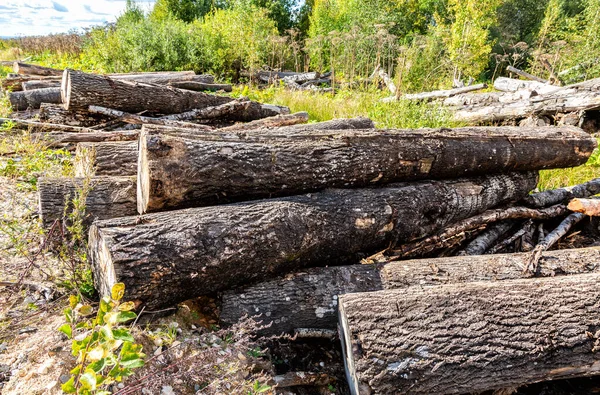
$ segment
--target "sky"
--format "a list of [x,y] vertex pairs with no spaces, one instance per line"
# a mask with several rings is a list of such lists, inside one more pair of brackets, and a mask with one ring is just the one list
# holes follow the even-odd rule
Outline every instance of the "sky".
[[[73,29],[78,29],[95,25],[101,25],[107,22],[114,22],[117,16],[124,12],[126,0],[0,0],[0,37],[42,35],[67,32]],[[155,0],[138,0],[137,3],[144,9],[150,9]]]

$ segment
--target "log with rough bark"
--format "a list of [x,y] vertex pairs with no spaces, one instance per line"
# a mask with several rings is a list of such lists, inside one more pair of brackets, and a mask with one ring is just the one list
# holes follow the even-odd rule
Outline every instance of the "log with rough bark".
[[[521,278],[523,270],[529,259],[529,253],[485,255],[462,257],[433,258],[395,262],[384,264],[313,268],[236,290],[224,292],[220,320],[226,324],[234,324],[247,315],[271,327],[260,329],[260,333],[266,335],[293,333],[299,328],[337,329],[337,307],[338,295],[350,293],[369,292],[387,289],[403,289],[412,286],[432,286],[480,281],[495,281]],[[541,258],[537,276],[552,277],[559,275],[570,275],[600,271],[600,247],[545,252]]]
[[61,82],[60,84],[60,80],[46,80],[48,81],[40,80],[34,80],[32,81],[24,81],[22,84],[22,90],[25,91],[48,88],[60,88]]
[[5,90],[9,90],[13,92],[20,91],[23,89],[22,86],[23,83],[29,81],[42,81],[46,82],[51,81],[58,81],[60,84],[61,78],[59,77],[51,77],[29,76],[14,75],[12,76],[8,76],[0,81],[0,86]]
[[576,212],[583,213],[588,216],[600,216],[600,199],[582,199],[576,198],[571,201],[568,205],[568,209]]
[[200,120],[208,120],[227,116],[233,113],[240,112],[246,110],[252,103],[248,100],[236,100],[220,105],[186,112],[178,114],[174,114],[161,117],[160,119],[168,120],[181,121],[197,119]]
[[249,106],[242,111],[232,113],[224,118],[222,120],[248,122],[273,116],[290,114],[290,110],[288,107],[269,104],[264,104],[252,101]]
[[194,109],[204,108],[222,104],[232,101],[232,98],[156,85],[129,81],[116,80],[109,77],[90,74],[67,69],[64,74],[61,89],[62,98],[66,109],[74,109],[81,108],[86,109],[91,105],[101,106],[132,113],[147,111],[167,114],[180,113]]
[[575,198],[586,198],[600,193],[600,178],[596,178],[585,183],[573,186],[540,192],[528,196],[524,199],[524,203],[531,207],[546,207],[557,204],[566,203]]
[[585,163],[596,146],[596,140],[576,127],[525,129],[507,127],[495,128],[467,128],[432,130],[378,130],[344,131],[294,130],[291,134],[277,129],[262,135],[260,130],[242,140],[207,141],[204,136],[165,134],[159,129],[146,128],[141,134],[138,174],[140,213],[172,208],[191,207],[238,200],[290,195],[318,190],[329,187],[357,187],[409,180],[451,178],[461,175],[469,176],[510,171],[523,171],[567,167]]
[[300,83],[320,78],[320,74],[317,72],[309,72],[305,73],[289,72],[263,71],[261,71],[256,74],[256,77],[262,82],[271,83],[276,81],[280,79],[286,79],[293,82]]
[[238,131],[245,131],[266,128],[273,128],[303,124],[309,121],[309,116],[307,112],[298,112],[298,113],[283,115],[278,115],[257,120],[246,123],[241,123],[218,129],[219,132]]
[[70,111],[65,109],[62,105],[46,103],[42,103],[40,107],[39,116],[40,122],[73,126],[84,127],[89,127],[106,122],[111,119],[108,117],[96,114],[92,114],[88,111]]
[[[94,220],[136,215],[135,177],[92,177],[88,179],[82,178],[41,178],[38,182],[39,206],[39,213],[44,227],[49,228],[57,220],[63,220],[64,214],[68,215],[75,209],[72,203],[73,199],[86,197],[85,202],[84,225],[89,226]],[[65,205],[69,201],[66,211]]]
[[545,83],[541,83],[536,81],[527,81],[515,79],[504,77],[498,77],[494,82],[494,89],[505,92],[516,92],[522,90],[534,91],[540,94],[544,94],[552,92],[561,88],[559,87]]
[[412,94],[408,94],[401,97],[407,100],[430,100],[446,98],[452,97],[466,93],[481,90],[487,88],[487,84],[477,84],[475,85],[469,86],[447,90],[442,90]]
[[56,76],[61,77],[63,70],[56,69],[35,65],[14,61],[13,66],[13,71],[17,74],[25,75],[48,76]]
[[43,142],[49,147],[59,147],[68,144],[73,144],[86,142],[133,141],[138,139],[139,135],[139,130],[133,130],[131,131],[124,131],[102,132],[96,131],[84,133],[85,132],[62,132],[56,131],[32,134],[32,140]]
[[505,248],[509,246],[517,240],[525,236],[529,238],[527,241],[528,245],[527,247],[523,248],[523,252],[531,251],[534,247],[532,244],[532,238],[534,227],[533,220],[528,220],[519,230],[509,237],[503,240],[495,245],[489,250],[488,254],[495,254],[501,251]]
[[25,91],[12,92],[8,94],[9,100],[13,110],[20,111],[28,109],[39,109],[41,104],[44,103],[58,104],[62,102],[60,91],[60,88],[45,88]]
[[214,130],[211,127],[204,125],[181,121],[177,121],[168,119],[142,116],[121,111],[98,106],[92,106],[94,105],[88,107],[88,111],[92,114],[97,114],[116,119],[125,123],[141,125],[146,124],[158,125],[185,128],[194,128],[200,130]]
[[75,177],[84,177],[88,175],[105,176],[136,176],[137,170],[138,142],[103,142],[101,143],[79,143],[77,147],[74,162]]
[[59,131],[86,133],[94,131],[89,128],[84,127],[67,125],[61,124],[53,124],[44,122],[40,122],[28,120],[9,118],[0,118],[0,122],[13,122],[17,127],[26,128],[34,128],[36,132],[45,131],[52,131],[61,130]]
[[600,273],[537,279],[526,279],[492,282],[481,282],[425,288],[419,286],[406,289],[342,295],[339,301],[340,335],[346,360],[347,377],[353,394],[377,393],[444,394],[475,393],[557,379],[600,374],[600,342],[598,328],[600,320]]
[[95,222],[90,231],[90,255],[97,289],[105,296],[116,282],[125,282],[128,300],[136,300],[151,309],[166,306],[194,297],[228,289],[271,278],[276,275],[323,263],[338,264],[358,259],[360,253],[385,247],[393,240],[411,240],[431,233],[455,221],[472,216],[488,208],[521,198],[536,185],[537,178],[534,173],[510,173],[512,174],[448,181],[432,181],[393,185],[386,188],[352,189],[337,189],[306,195],[160,213]]
[[516,68],[512,66],[507,66],[506,70],[510,72],[518,75],[529,80],[535,81],[541,83],[548,83],[548,81],[542,78],[535,76],[524,71]]
[[489,105],[498,105],[498,103],[512,103],[516,101],[525,100],[529,99],[532,96],[530,91],[521,90],[516,92],[488,92],[478,93],[462,94],[447,98],[443,101],[443,105],[452,109],[468,108]]
[[178,81],[168,84],[176,88],[189,90],[196,91],[210,91],[215,92],[221,90],[227,92],[232,92],[232,86],[229,84],[209,84],[201,82],[191,81]]

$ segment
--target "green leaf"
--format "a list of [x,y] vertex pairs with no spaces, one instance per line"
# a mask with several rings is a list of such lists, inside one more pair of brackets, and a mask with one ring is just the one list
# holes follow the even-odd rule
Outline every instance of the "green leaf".
[[72,394],[76,393],[75,382],[75,378],[73,375],[68,381],[63,384],[62,384],[61,388],[64,393],[68,394]]
[[97,373],[101,371],[106,365],[107,360],[104,358],[92,363],[87,366],[87,369],[91,369],[95,372]]
[[120,323],[126,322],[136,318],[137,316],[134,312],[126,311],[122,311],[124,312],[119,312],[117,315],[117,322]]
[[68,323],[72,323],[73,321],[73,313],[72,308],[67,308],[63,310],[63,311],[65,318]]
[[125,329],[113,329],[112,333],[115,339],[121,340],[132,343],[136,341],[135,340],[131,334],[130,335],[129,330]]
[[128,302],[123,303],[117,307],[121,311],[129,311],[135,309],[135,303],[130,301]]
[[72,337],[72,328],[70,324],[64,324],[58,328],[58,331],[64,333],[70,340]]
[[138,358],[136,359],[132,359],[125,361],[121,360],[120,365],[128,369],[132,369],[137,368],[144,366],[144,362],[142,359]]
[[69,298],[69,305],[71,309],[75,308],[77,304],[78,304],[80,300],[79,296],[74,295],[70,295]]
[[79,377],[79,382],[81,383],[82,389],[86,389],[91,391],[95,391],[96,389],[96,375],[94,371],[92,369],[88,368],[89,369],[86,369],[85,373]]
[[112,299],[117,301],[121,300],[124,295],[125,289],[125,285],[122,283],[117,283],[112,287],[111,291],[111,295]]
[[93,307],[90,305],[82,305],[78,310],[78,311],[81,315],[86,316],[91,315],[93,312]]

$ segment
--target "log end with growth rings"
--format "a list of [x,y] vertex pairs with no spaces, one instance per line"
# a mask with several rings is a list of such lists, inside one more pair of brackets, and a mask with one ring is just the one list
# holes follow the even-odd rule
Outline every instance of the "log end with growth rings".
[[116,274],[111,255],[99,228],[94,225],[90,228],[89,235],[89,250],[93,271],[94,284],[100,296],[109,295],[113,286],[117,283]]

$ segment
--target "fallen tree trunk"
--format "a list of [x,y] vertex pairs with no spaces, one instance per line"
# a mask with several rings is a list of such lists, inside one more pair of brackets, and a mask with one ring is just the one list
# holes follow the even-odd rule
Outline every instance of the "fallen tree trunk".
[[548,278],[472,283],[427,288],[417,287],[406,289],[342,295],[339,302],[340,335],[346,360],[347,377],[353,394],[374,393],[447,394],[474,393],[556,379],[583,376],[597,375],[600,370],[599,344],[597,326],[600,319],[600,273]]
[[257,120],[246,123],[242,123],[218,129],[219,132],[238,131],[245,131],[266,128],[273,128],[303,124],[309,121],[309,116],[307,112],[298,112],[298,113],[283,115],[278,115]]
[[510,173],[512,174],[451,181],[433,181],[410,184],[391,185],[387,188],[330,190],[307,195],[161,213],[96,222],[90,230],[90,256],[97,288],[102,295],[109,293],[114,282],[125,282],[128,299],[139,301],[150,309],[169,306],[192,297],[229,289],[323,262],[337,264],[356,260],[359,253],[384,247],[394,240],[411,240],[431,233],[457,220],[470,217],[491,207],[521,198],[536,185],[537,178],[534,173]]
[[290,114],[290,110],[288,107],[269,104],[264,104],[252,101],[249,106],[242,111],[232,113],[224,118],[222,120],[247,122],[257,120],[273,116]]
[[13,69],[14,73],[25,75],[50,76],[54,76],[61,77],[63,70],[56,69],[35,65],[24,63],[19,62],[15,61],[13,64]]
[[48,147],[56,147],[69,144],[88,142],[131,141],[137,140],[139,136],[139,130],[133,130],[131,131],[96,132],[83,133],[83,132],[53,132],[36,133],[32,134],[32,139],[36,141],[41,141],[48,145]]
[[[73,199],[85,199],[85,212],[81,212],[86,228],[95,220],[136,215],[135,177],[92,177],[89,181],[84,178],[40,178],[38,182],[39,206],[39,212],[43,225],[47,230],[57,220],[64,220],[64,214],[68,215],[74,210]],[[64,208],[68,202],[68,208]]]
[[[373,265],[358,265],[307,269],[301,272],[233,291],[228,291],[223,294],[220,319],[223,323],[234,324],[247,315],[271,327],[261,329],[260,334],[269,335],[295,332],[297,328],[337,329],[337,315],[338,295],[392,289],[402,289],[414,286],[432,286],[480,281],[495,281],[521,278],[529,259],[529,253],[486,255],[463,257],[432,258]],[[544,277],[551,277],[600,271],[600,247],[584,249],[554,251],[543,253],[537,275]]]
[[409,180],[452,178],[459,174],[467,176],[512,171],[522,171],[568,167],[584,163],[596,147],[596,140],[583,131],[572,127],[558,128],[533,128],[527,131],[517,128],[501,127],[497,128],[469,128],[433,130],[343,131],[334,132],[294,129],[292,133],[275,129],[270,133],[257,132],[243,140],[211,141],[205,136],[165,134],[163,129],[144,128],[140,140],[138,176],[138,199],[140,213],[172,208],[199,206],[245,199],[290,195],[318,190],[329,187],[357,187]]
[[232,92],[232,86],[229,84],[210,84],[201,82],[191,81],[178,81],[168,84],[176,88],[189,90],[196,91],[210,91],[215,92],[221,90],[227,92]]
[[557,204],[566,203],[575,198],[586,198],[600,193],[600,178],[596,178],[585,183],[573,186],[540,192],[528,196],[524,199],[524,203],[531,207],[547,207]]
[[516,92],[522,90],[534,91],[540,94],[544,94],[556,91],[561,88],[559,87],[545,83],[541,83],[536,81],[527,81],[503,77],[498,77],[494,82],[494,89],[505,92]]
[[104,176],[135,176],[137,173],[138,142],[103,142],[101,143],[79,143],[77,147],[74,162],[75,177],[85,177],[89,175]]
[[36,132],[48,130],[49,131],[58,130],[70,132],[77,132],[84,133],[93,131],[92,129],[84,127],[75,126],[59,124],[54,124],[27,120],[10,118],[0,118],[0,122],[13,122],[17,127],[34,128]]
[[131,113],[146,111],[168,114],[180,113],[194,109],[210,107],[230,102],[232,98],[173,88],[129,81],[124,81],[112,79],[106,76],[93,75],[67,69],[63,77],[61,92],[62,98],[66,109],[75,109],[80,108],[87,109],[90,105],[101,106]]
[[218,118],[246,110],[251,104],[251,102],[247,100],[236,100],[220,105],[186,112],[178,114],[174,114],[162,117],[159,119],[168,120],[181,121],[197,119],[200,120],[206,120]]
[[[98,124],[106,122],[112,118],[96,114],[92,114],[88,111],[67,111],[62,105],[46,103],[42,103],[40,107],[39,116],[39,122],[81,127],[91,127]],[[51,128],[56,126],[54,125],[48,125]]]
[[43,88],[45,89],[40,89],[25,91],[12,92],[8,94],[9,100],[13,110],[20,111],[28,109],[39,109],[42,103],[47,103],[58,104],[62,102],[60,91],[60,88]]
[[8,76],[0,81],[1,89],[8,90],[14,92],[23,90],[22,85],[24,82],[33,81],[38,81],[51,82],[49,81],[59,82],[59,87],[60,85],[61,77],[49,77],[31,76],[27,76],[16,75],[12,76]]
[[293,82],[300,83],[320,78],[320,74],[317,72],[309,72],[305,73],[289,72],[263,71],[261,71],[256,74],[256,76],[259,80],[263,82],[270,83],[274,82],[280,79],[286,79]]
[[442,90],[412,94],[408,94],[401,97],[407,100],[431,100],[451,97],[470,92],[480,90],[487,88],[487,84],[478,84],[469,86],[447,90]]
[[96,106],[89,106],[88,111],[93,114],[98,114],[121,121],[125,123],[142,125],[143,124],[147,124],[167,126],[183,128],[194,128],[200,130],[214,130],[211,127],[204,125],[161,118],[157,118],[142,116],[108,108]]
[[22,82],[22,90],[25,91],[33,90],[37,89],[54,88],[60,88],[61,82],[60,84],[60,80],[49,80],[45,81],[41,80],[34,80],[32,81],[26,81]]

